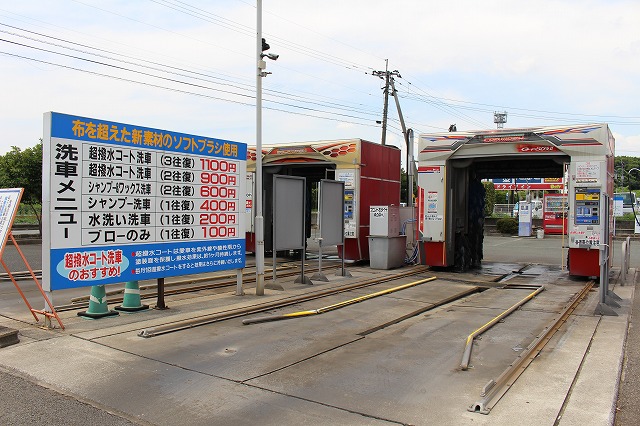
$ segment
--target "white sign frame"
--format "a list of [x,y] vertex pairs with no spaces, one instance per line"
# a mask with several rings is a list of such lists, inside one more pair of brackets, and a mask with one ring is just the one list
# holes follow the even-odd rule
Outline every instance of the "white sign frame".
[[61,289],[243,268],[245,264],[245,246],[246,144],[99,119],[50,112],[44,114],[43,162],[43,288],[47,291]]

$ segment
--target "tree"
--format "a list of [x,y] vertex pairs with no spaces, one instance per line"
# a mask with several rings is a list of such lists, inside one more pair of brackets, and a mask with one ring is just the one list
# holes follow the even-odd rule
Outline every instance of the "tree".
[[496,191],[493,182],[483,182],[485,190],[485,216],[491,216],[493,213],[494,207],[496,203]]
[[[408,178],[405,170],[401,167],[401,176],[400,201],[408,204],[407,190],[408,186]],[[417,183],[414,179],[413,186],[413,193],[414,201],[417,194]]]
[[640,189],[640,172],[636,171],[628,172],[632,169],[640,169],[640,157],[617,156],[614,161],[615,175],[616,175],[615,184],[617,188],[625,188],[631,190],[636,190]]
[[18,147],[13,146],[11,151],[0,157],[0,187],[5,188],[15,188],[19,187],[24,188],[22,199],[22,203],[30,207],[35,215],[39,225],[40,233],[42,230],[42,216],[41,212],[42,196],[42,140],[37,145],[32,148],[28,148],[22,151]]

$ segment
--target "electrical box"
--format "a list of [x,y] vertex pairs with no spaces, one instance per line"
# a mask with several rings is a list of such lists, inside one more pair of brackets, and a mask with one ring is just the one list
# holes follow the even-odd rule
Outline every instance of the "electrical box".
[[369,234],[373,236],[377,236],[394,237],[400,235],[400,223],[399,206],[392,205],[390,206],[370,206],[370,230]]

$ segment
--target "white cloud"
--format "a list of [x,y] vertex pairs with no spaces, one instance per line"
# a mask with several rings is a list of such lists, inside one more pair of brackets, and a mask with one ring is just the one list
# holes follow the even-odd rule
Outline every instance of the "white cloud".
[[633,135],[627,136],[614,132],[613,133],[616,140],[615,145],[615,149],[616,155],[622,155],[627,156],[640,157],[640,135]]

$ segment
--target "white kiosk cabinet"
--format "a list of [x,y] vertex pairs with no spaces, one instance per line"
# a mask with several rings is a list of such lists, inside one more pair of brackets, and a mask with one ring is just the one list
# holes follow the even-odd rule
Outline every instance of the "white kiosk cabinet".
[[532,213],[531,209],[532,203],[520,201],[519,206],[519,230],[518,235],[528,237],[532,235]]
[[368,236],[370,260],[370,267],[374,269],[390,269],[403,266],[405,260],[406,250],[406,235],[400,235],[400,223],[399,206],[390,205],[392,206],[370,206],[370,235]]

